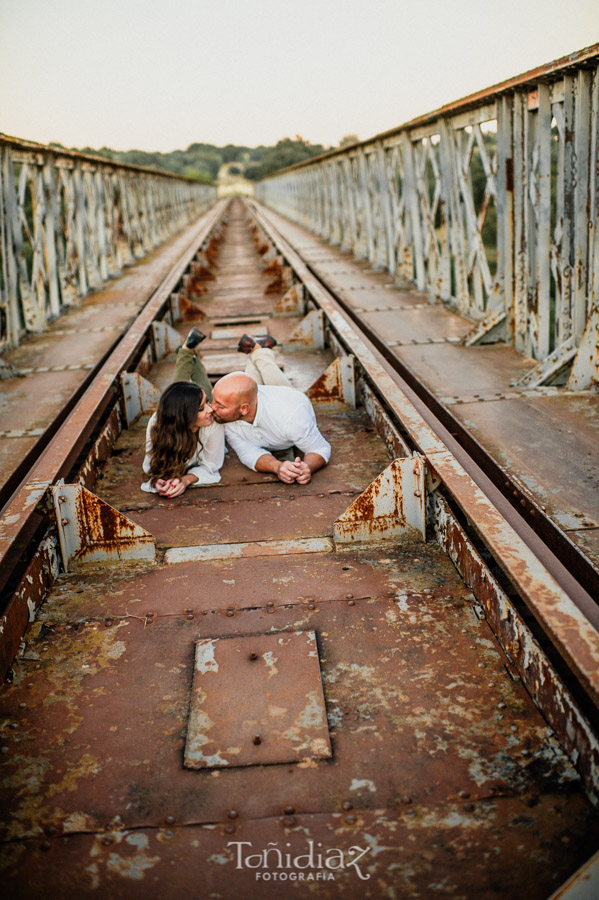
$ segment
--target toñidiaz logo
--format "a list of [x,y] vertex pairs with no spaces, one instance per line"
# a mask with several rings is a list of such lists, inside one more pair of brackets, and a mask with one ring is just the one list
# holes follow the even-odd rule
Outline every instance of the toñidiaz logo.
[[[335,873],[345,870],[353,870],[361,880],[368,880],[371,875],[362,871],[360,863],[370,848],[364,848],[353,846],[346,850],[335,848],[322,849],[322,843],[308,840],[306,853],[295,855],[287,850],[279,848],[278,842],[269,842],[264,850],[254,851],[252,841],[230,841],[226,846],[236,848],[236,869],[246,869],[255,870],[255,880],[299,881],[335,880]],[[286,848],[292,847],[290,843],[285,843]]]

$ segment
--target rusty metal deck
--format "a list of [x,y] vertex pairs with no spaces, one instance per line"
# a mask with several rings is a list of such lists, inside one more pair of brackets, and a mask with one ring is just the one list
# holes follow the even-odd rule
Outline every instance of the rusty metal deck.
[[[332,462],[306,486],[289,485],[243,468],[230,452],[219,485],[188,491],[180,501],[167,501],[139,491],[144,422],[123,432],[97,486],[98,494],[156,535],[160,555],[156,565],[96,566],[61,575],[27,636],[27,648],[15,663],[13,682],[0,692],[2,841],[0,872],[8,897],[55,898],[171,898],[185,892],[197,898],[378,897],[547,898],[597,847],[597,816],[581,790],[579,778],[497,643],[489,625],[449,559],[436,543],[392,542],[336,549],[331,539],[335,519],[391,460],[363,408],[319,414],[319,423],[333,447]],[[314,631],[332,758],[306,752],[296,763],[208,766],[196,771],[184,766],[197,642],[262,636],[261,640]],[[274,299],[249,240],[242,209],[235,207],[214,273],[200,302],[210,322],[255,315],[280,339],[290,333],[295,320],[267,318]],[[304,388],[324,370],[331,354],[281,352],[285,371]],[[223,721],[235,722],[241,708],[251,720],[253,693],[241,674],[227,704],[221,701]],[[236,340],[212,337],[203,344],[205,360],[233,366]],[[218,557],[166,564],[164,551],[188,547],[218,548]],[[149,376],[160,386],[167,383],[172,360],[155,367]]]

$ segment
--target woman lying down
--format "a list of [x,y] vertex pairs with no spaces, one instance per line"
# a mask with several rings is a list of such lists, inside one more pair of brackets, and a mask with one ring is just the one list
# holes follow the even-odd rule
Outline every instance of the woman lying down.
[[140,486],[143,491],[157,493],[167,498],[174,498],[181,495],[190,487],[217,483],[221,480],[220,471],[224,461],[225,447],[224,426],[215,422],[210,404],[212,389],[204,366],[193,349],[206,337],[196,329],[192,329],[178,354],[173,383],[162,394],[157,411],[149,420],[146,433],[145,457],[141,468],[150,478]]

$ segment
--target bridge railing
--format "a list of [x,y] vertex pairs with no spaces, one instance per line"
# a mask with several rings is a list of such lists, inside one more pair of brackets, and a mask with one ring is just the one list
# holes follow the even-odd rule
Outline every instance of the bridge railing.
[[140,258],[210,207],[216,201],[216,187],[173,175],[17,139],[0,134],[0,349],[17,345],[24,333],[44,331],[49,321],[67,308],[77,304],[90,290],[99,288],[110,278],[121,273],[124,266]]
[[371,139],[282,170],[257,184],[256,195],[262,202],[329,241],[418,288],[478,322],[471,343],[503,338],[540,362],[529,383],[547,383],[571,367],[570,386],[581,388],[599,382],[599,358],[597,347],[599,240],[596,224],[598,198],[599,44],[470,96]]

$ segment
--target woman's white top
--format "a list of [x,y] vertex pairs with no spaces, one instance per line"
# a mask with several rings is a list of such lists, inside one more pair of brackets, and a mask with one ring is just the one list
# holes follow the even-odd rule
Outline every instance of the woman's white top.
[[[225,434],[224,427],[214,421],[209,426],[200,428],[198,434],[198,442],[193,457],[187,461],[185,474],[194,474],[197,479],[190,487],[217,483],[221,480],[220,471],[224,461],[225,447]],[[152,429],[156,421],[156,413],[154,413],[148,423],[146,434],[145,456],[142,467],[146,474],[150,474],[152,445],[151,436]],[[148,492],[157,492],[149,479],[141,485],[141,490]]]

